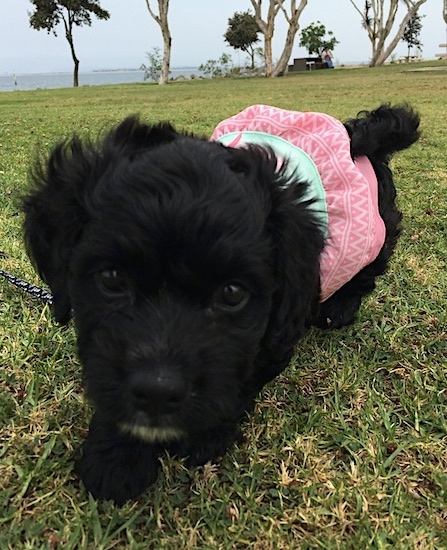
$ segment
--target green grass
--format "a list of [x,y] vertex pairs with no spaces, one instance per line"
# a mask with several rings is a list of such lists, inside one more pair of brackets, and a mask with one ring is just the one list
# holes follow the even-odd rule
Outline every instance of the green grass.
[[83,400],[73,327],[61,328],[52,321],[49,309],[0,280],[0,548],[59,549],[282,549],[447,548],[447,452],[446,389],[447,353],[446,272],[447,244],[447,70],[407,71],[428,64],[310,72],[275,80],[251,79],[177,82],[165,87],[143,84],[0,93],[0,267],[38,283],[24,252],[18,199],[26,184],[28,167],[38,150],[47,148],[56,139],[76,131],[92,135],[136,111],[149,120],[170,120],[182,129],[210,135],[217,122],[252,103],[266,103],[295,110],[322,110],[343,119],[384,102],[410,102],[421,112],[423,136],[418,144],[392,161],[404,216],[404,230],[388,275],[380,280],[377,291],[364,303],[356,325],[333,333],[312,332],[298,346],[295,360],[277,381],[265,389],[244,429],[244,439],[217,464],[189,471],[180,462],[165,456],[159,481],[138,501],[120,508],[91,500],[72,474],[72,452],[85,435],[91,410]]

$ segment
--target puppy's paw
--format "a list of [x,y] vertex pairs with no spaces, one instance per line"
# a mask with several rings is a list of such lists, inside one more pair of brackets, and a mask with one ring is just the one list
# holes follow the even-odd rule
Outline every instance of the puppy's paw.
[[95,499],[104,500],[112,500],[118,505],[123,505],[126,501],[134,499],[144,492],[156,480],[159,464],[157,455],[149,444],[120,436],[115,434],[114,437],[102,438],[97,438],[97,430],[92,431],[82,445],[80,457],[76,460],[74,471]]
[[318,327],[324,329],[338,329],[354,323],[362,299],[356,296],[342,301],[342,297],[336,294],[321,305],[320,315],[313,324]]
[[191,467],[200,466],[210,461],[215,461],[226,453],[228,447],[241,437],[241,432],[238,426],[221,427],[212,431],[202,432],[190,437],[187,442],[180,443],[176,445],[172,445],[171,450],[180,457],[187,457],[187,465]]

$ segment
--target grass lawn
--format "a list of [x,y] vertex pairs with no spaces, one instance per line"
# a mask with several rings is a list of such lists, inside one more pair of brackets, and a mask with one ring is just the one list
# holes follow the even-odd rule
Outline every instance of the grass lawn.
[[388,274],[379,281],[377,290],[363,305],[356,325],[330,334],[314,330],[298,346],[293,364],[259,396],[257,408],[244,426],[244,439],[219,462],[189,472],[180,461],[164,456],[159,481],[138,501],[120,508],[91,500],[72,474],[72,452],[85,436],[91,411],[83,399],[80,366],[76,358],[74,327],[61,328],[52,321],[49,309],[0,279],[0,548],[5,549],[252,549],[447,549],[447,424],[446,420],[447,326],[446,300],[447,290],[447,64],[433,61],[433,71],[427,63],[304,73],[277,79],[231,79],[177,82],[164,86],[142,84],[0,93],[0,268],[39,283],[23,250],[18,199],[26,184],[28,167],[37,152],[74,131],[92,135],[136,111],[149,121],[170,120],[179,128],[210,136],[216,123],[253,103],[269,103],[286,109],[326,111],[342,120],[384,102],[413,104],[421,113],[423,138],[392,161],[405,228]]

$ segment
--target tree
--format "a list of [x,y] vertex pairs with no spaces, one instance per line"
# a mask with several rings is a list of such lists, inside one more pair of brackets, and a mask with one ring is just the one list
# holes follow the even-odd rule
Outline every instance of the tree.
[[[264,36],[264,52],[266,68],[266,77],[273,77],[281,76],[285,73],[292,51],[295,37],[299,27],[299,19],[301,14],[309,0],[300,0],[298,7],[296,7],[296,0],[290,0],[290,16],[284,7],[285,0],[269,0],[267,16],[266,21],[262,17],[262,0],[250,0],[254,9],[256,21],[260,29]],[[273,63],[272,41],[274,33],[275,19],[279,11],[281,10],[288,23],[288,27],[286,39],[284,47],[280,57],[274,68]]]
[[163,55],[162,64],[159,81],[159,84],[167,84],[169,81],[172,40],[168,22],[169,0],[157,0],[158,4],[158,15],[153,11],[150,4],[150,0],[146,0],[147,8],[151,16],[157,23],[160,27],[162,33],[163,43]]
[[225,40],[229,45],[235,49],[239,49],[245,52],[250,56],[251,62],[251,69],[254,69],[255,65],[255,55],[256,51],[253,45],[259,41],[258,33],[260,32],[255,16],[250,13],[250,10],[245,12],[235,12],[232,18],[227,19],[229,27],[224,36]]
[[446,24],[447,24],[447,0],[444,0],[443,9],[443,18]]
[[149,79],[155,81],[159,80],[162,68],[162,59],[159,47],[154,47],[151,52],[146,52],[146,56],[148,60],[148,64],[142,64],[139,69],[144,71],[144,77],[143,77],[145,81]]
[[407,53],[409,59],[411,48],[416,47],[420,51],[423,45],[420,40],[420,35],[422,28],[422,22],[421,22],[423,15],[415,14],[409,21],[405,29],[401,40],[407,43],[408,50]]
[[315,54],[320,55],[325,46],[331,50],[340,42],[333,36],[333,31],[327,31],[324,25],[319,21],[316,23],[311,23],[309,26],[302,30],[299,45],[301,47],[305,47],[310,55]]
[[[368,36],[372,46],[372,56],[369,64],[371,67],[383,65],[386,60],[392,53],[403,36],[406,27],[411,18],[417,13],[419,9],[427,0],[377,0],[365,1],[363,11],[359,8],[354,0],[349,0],[360,15],[362,20],[362,26],[367,30]],[[407,11],[399,24],[394,36],[385,47],[385,42],[393,31],[399,5],[405,5]],[[388,3],[388,9],[385,15],[386,5]]]
[[232,59],[230,55],[224,52],[218,60],[208,60],[206,63],[202,64],[198,67],[199,71],[203,72],[204,74],[213,78],[221,77],[227,75],[231,72]]
[[105,20],[109,19],[110,13],[100,7],[99,0],[30,0],[35,9],[32,13],[28,12],[31,27],[37,30],[45,29],[48,33],[52,33],[57,37],[56,28],[60,22],[63,22],[65,33],[65,37],[69,44],[72,57],[74,63],[73,86],[76,87],[79,85],[79,65],[80,63],[75,51],[73,33],[74,26],[92,25],[92,14],[99,19]]

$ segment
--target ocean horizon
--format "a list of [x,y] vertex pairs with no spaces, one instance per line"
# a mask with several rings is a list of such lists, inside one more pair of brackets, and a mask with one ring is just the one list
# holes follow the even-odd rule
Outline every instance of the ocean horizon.
[[[73,86],[73,71],[69,72],[22,73],[6,73],[0,74],[0,92],[4,91],[6,92],[45,89],[65,88]],[[107,85],[144,82],[144,71],[136,69],[97,69],[99,70],[83,71],[79,71],[79,87],[85,86]],[[197,67],[176,67],[171,69],[170,77],[174,79],[179,77],[190,78],[191,75],[200,76],[201,74]]]
[[[0,73],[0,92],[7,92],[46,89],[64,88],[73,87],[73,71],[64,71],[58,72],[23,72],[9,73],[11,72]],[[79,72],[79,87],[86,86],[109,85],[129,83],[144,83],[144,71],[137,69],[123,69],[95,69]],[[192,76],[196,77],[204,76],[197,67],[187,66],[173,67],[170,72],[170,78],[175,79],[181,77],[188,79]],[[336,64],[346,66],[367,65],[367,62],[353,61]]]

